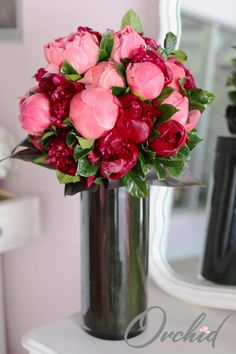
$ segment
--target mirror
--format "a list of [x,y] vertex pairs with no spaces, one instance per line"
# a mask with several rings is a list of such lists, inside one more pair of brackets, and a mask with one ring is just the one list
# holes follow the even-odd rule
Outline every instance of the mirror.
[[209,213],[207,206],[212,193],[213,165],[214,165],[216,141],[218,136],[230,136],[226,123],[225,114],[226,107],[229,103],[227,96],[226,80],[231,71],[231,58],[235,56],[235,50],[231,48],[235,43],[235,39],[236,29],[223,26],[216,22],[206,21],[186,14],[182,14],[182,30],[181,49],[185,50],[191,59],[189,62],[189,68],[196,78],[200,86],[208,89],[216,94],[216,99],[212,106],[204,115],[201,120],[198,127],[200,136],[204,139],[197,150],[193,152],[190,168],[193,173],[206,187],[197,187],[182,189],[176,189],[174,193],[174,201],[167,244],[167,258],[175,271],[183,273],[180,261],[190,259],[195,270],[199,259],[202,255],[206,236]]
[[[182,34],[180,48],[187,52],[190,59],[188,67],[195,77],[199,85],[210,91],[214,92],[217,97],[211,108],[206,111],[198,127],[199,133],[204,140],[201,145],[192,155],[190,166],[193,175],[200,179],[205,186],[204,188],[194,187],[183,189],[176,189],[172,191],[163,189],[152,193],[151,204],[159,201],[164,203],[163,215],[156,215],[156,210],[150,218],[161,219],[163,226],[168,220],[169,230],[155,234],[155,229],[151,230],[151,234],[156,235],[151,238],[150,269],[152,276],[161,288],[176,297],[186,301],[205,306],[223,308],[236,309],[235,297],[236,293],[235,287],[217,285],[204,279],[201,275],[201,268],[210,211],[210,206],[213,184],[213,170],[215,155],[215,147],[218,136],[229,136],[225,114],[226,107],[229,103],[227,96],[226,80],[232,70],[231,65],[231,60],[235,55],[235,50],[231,47],[236,44],[235,36],[236,28],[224,25],[219,22],[183,12],[181,16],[182,26]],[[173,204],[171,214],[169,214],[171,199]]]

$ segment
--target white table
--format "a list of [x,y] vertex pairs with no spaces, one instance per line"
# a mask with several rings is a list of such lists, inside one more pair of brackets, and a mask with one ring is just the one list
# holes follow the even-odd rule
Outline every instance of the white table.
[[[232,313],[231,317],[225,323],[218,335],[215,349],[212,349],[211,344],[207,342],[199,343],[180,342],[175,344],[169,340],[162,342],[158,339],[148,347],[141,349],[133,348],[129,346],[123,341],[108,341],[95,338],[83,331],[80,324],[80,317],[78,314],[68,318],[41,327],[33,330],[24,337],[22,341],[23,347],[31,354],[114,354],[136,354],[134,353],[155,354],[170,353],[177,354],[184,353],[197,354],[201,353],[206,354],[221,354],[225,353],[230,354],[234,354],[236,349],[236,312],[205,308],[188,304],[171,297],[163,292],[151,281],[149,283],[149,306],[161,306],[165,311],[167,315],[167,323],[164,330],[176,332],[182,330],[186,332],[189,327],[193,322],[201,313],[205,312],[207,317],[199,328],[204,325],[208,327],[210,331],[216,329],[228,314]],[[142,344],[154,336],[160,327],[162,316],[158,310],[153,310],[148,321],[148,328],[144,334],[132,339],[132,343],[138,344]],[[198,328],[197,333],[201,333]]]

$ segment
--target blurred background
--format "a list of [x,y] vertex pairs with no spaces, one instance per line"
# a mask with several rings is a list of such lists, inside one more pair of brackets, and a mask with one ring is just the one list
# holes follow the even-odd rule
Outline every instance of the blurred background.
[[[25,353],[20,344],[21,337],[34,327],[65,317],[79,310],[80,299],[79,216],[79,197],[63,198],[63,187],[59,185],[51,171],[20,162],[15,164],[13,171],[4,182],[0,182],[0,187],[8,190],[17,195],[35,195],[40,198],[42,217],[42,234],[39,240],[30,242],[21,247],[2,254],[1,259],[3,278],[4,309],[6,322],[7,354],[21,354]],[[182,35],[181,48],[187,52],[189,57],[189,68],[195,76],[200,86],[214,92],[218,98],[202,119],[199,128],[204,141],[199,149],[194,154],[191,165],[191,171],[205,184],[206,188],[193,188],[175,191],[173,208],[169,233],[167,254],[170,261],[200,256],[204,240],[207,221],[206,202],[208,197],[211,183],[215,144],[218,135],[228,135],[224,115],[228,104],[225,83],[230,70],[230,60],[234,55],[231,46],[236,44],[236,0],[215,1],[191,0],[182,0]],[[45,65],[42,46],[53,38],[69,33],[76,29],[78,25],[93,27],[103,32],[107,27],[119,28],[122,16],[130,7],[141,15],[145,34],[158,39],[159,26],[159,0],[122,0],[118,2],[89,0],[85,2],[81,0],[20,0],[0,0],[0,66],[1,70],[0,85],[0,125],[10,131],[16,141],[21,140],[24,136],[17,118],[18,112],[18,97],[22,96],[29,87],[34,86],[32,77],[38,68]]]

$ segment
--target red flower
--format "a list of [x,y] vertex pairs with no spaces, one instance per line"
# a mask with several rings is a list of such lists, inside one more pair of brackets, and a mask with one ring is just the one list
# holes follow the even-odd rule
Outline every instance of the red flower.
[[156,125],[154,128],[160,133],[160,137],[154,138],[156,139],[151,140],[150,145],[151,149],[156,152],[158,156],[165,157],[171,156],[175,154],[185,145],[187,137],[186,131],[182,124],[174,120],[170,120],[160,125]]
[[196,88],[197,87],[196,82],[192,74],[191,73],[182,63],[176,62],[176,64],[183,68],[185,72],[185,79],[184,88],[187,90],[194,88]]
[[146,44],[147,45],[152,48],[152,49],[156,51],[157,49],[158,51],[159,46],[155,40],[151,38],[143,36],[143,38]]
[[124,139],[117,131],[113,129],[106,137],[99,139],[96,148],[97,152],[101,158],[101,162],[100,171],[103,176],[107,178],[114,179],[118,179],[122,176],[127,174],[135,165],[138,159],[139,155],[139,149],[135,144]]
[[38,71],[37,76],[39,80],[39,86],[42,92],[48,95],[50,102],[51,123],[60,128],[64,127],[63,122],[69,115],[70,103],[73,96],[83,90],[83,86],[79,83],[75,81],[68,81],[64,75],[52,74],[45,74],[42,76],[43,71]]
[[151,62],[159,67],[163,73],[165,78],[165,85],[168,85],[173,80],[173,76],[172,72],[165,64],[165,62],[163,58],[160,54],[156,52],[151,50],[147,50],[142,46],[141,46],[137,49],[136,49],[132,52],[131,63]]
[[155,106],[151,104],[149,105],[147,104],[136,96],[132,94],[127,94],[119,98],[123,108],[121,111],[116,124],[116,128],[120,135],[126,139],[137,144],[144,143],[148,138],[150,134],[153,123],[154,117],[157,118],[159,114]]
[[77,165],[74,159],[73,155],[74,151],[74,147],[68,147],[66,143],[66,132],[62,132],[64,133],[60,133],[51,139],[48,150],[48,156],[46,159],[46,163],[56,168],[63,173],[70,175],[75,175],[77,170]]

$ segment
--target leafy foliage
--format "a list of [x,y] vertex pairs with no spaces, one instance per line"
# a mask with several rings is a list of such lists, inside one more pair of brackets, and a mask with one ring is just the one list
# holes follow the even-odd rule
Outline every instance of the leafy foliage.
[[133,27],[134,30],[141,33],[142,32],[143,32],[142,26],[140,18],[137,14],[137,13],[130,9],[124,16],[122,20],[121,27],[121,29],[123,29],[127,26],[129,26]]

